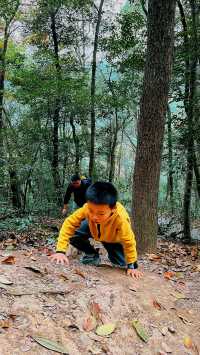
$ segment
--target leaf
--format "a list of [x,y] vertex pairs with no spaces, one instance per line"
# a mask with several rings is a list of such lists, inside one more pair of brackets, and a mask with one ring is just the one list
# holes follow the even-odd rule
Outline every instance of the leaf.
[[91,302],[90,307],[90,311],[93,316],[97,319],[100,319],[101,318],[100,313],[101,313],[101,309],[98,303],[94,302]]
[[192,322],[183,314],[179,312],[178,314],[177,312],[177,316],[182,320],[184,324],[191,324]]
[[15,264],[16,260],[16,258],[15,257],[11,255],[11,256],[6,257],[6,258],[1,261],[2,264],[8,264],[12,265]]
[[50,350],[55,351],[59,353],[66,354],[68,354],[68,351],[61,345],[48,339],[42,337],[32,336],[33,339],[42,346]]
[[0,275],[0,282],[1,284],[10,285],[14,283],[8,279],[2,275],[1,277]]
[[62,273],[59,275],[63,280],[67,281],[65,280],[69,280],[68,276],[66,274]]
[[9,320],[0,320],[0,328],[8,328],[12,325],[11,324]]
[[168,272],[164,272],[164,278],[168,279],[169,280],[173,277],[174,277],[176,273],[172,271],[166,271]]
[[170,294],[177,299],[185,299],[186,297],[183,293],[179,292],[171,292]]
[[40,269],[30,266],[25,266],[23,267],[35,273],[38,273],[43,274],[43,273]]
[[102,336],[107,336],[114,332],[114,331],[116,328],[116,324],[114,323],[108,323],[97,327],[96,332],[97,335]]
[[156,254],[148,254],[148,257],[150,261],[156,261],[161,259],[161,256],[160,256]]
[[86,331],[90,331],[96,328],[97,324],[96,319],[94,316],[91,316],[87,318],[84,321],[83,325],[83,329]]
[[192,348],[193,345],[192,340],[189,336],[185,336],[184,339],[184,346],[188,349]]
[[76,274],[80,276],[85,279],[86,278],[83,272],[78,269],[75,269],[75,274]]
[[155,299],[153,301],[153,305],[156,309],[161,310],[163,308],[159,302]]
[[148,342],[149,338],[149,336],[146,332],[146,331],[143,327],[141,323],[137,320],[133,320],[132,323],[132,324],[140,338],[145,342]]
[[165,352],[166,353],[172,353],[172,351],[166,343],[162,342],[162,344],[161,344],[163,349]]

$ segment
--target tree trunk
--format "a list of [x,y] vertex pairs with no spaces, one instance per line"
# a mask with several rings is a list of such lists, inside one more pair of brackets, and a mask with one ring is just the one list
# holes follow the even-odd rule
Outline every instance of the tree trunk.
[[115,153],[117,144],[118,126],[118,112],[116,108],[115,111],[115,116],[113,124],[113,136],[111,138],[111,142],[110,159],[109,177],[109,182],[112,182],[114,178],[115,168]]
[[[184,231],[184,239],[190,242],[191,240],[191,229],[190,212],[191,198],[192,186],[194,163],[195,159],[194,158],[194,133],[193,129],[195,112],[196,85],[198,54],[197,34],[196,17],[196,13],[197,5],[195,0],[190,0],[192,19],[192,33],[189,50],[190,56],[190,66],[189,87],[189,91],[186,114],[187,112],[187,136],[188,140],[187,149],[187,166],[185,186],[184,199],[183,205]],[[188,31],[187,34],[188,37]]]
[[174,36],[175,0],[149,0],[147,26],[148,29],[147,52],[144,75],[143,88],[140,107],[140,115],[138,125],[138,137],[133,182],[133,204],[132,209],[133,221],[133,225],[138,244],[138,251],[143,252],[152,251],[156,249],[157,224],[157,212],[161,157],[163,142],[166,111],[171,70]]
[[60,104],[59,89],[59,85],[61,78],[61,68],[59,60],[58,38],[57,36],[55,18],[55,13],[51,13],[50,15],[51,19],[51,27],[53,42],[54,51],[55,65],[56,70],[57,74],[57,88],[54,113],[53,116],[53,132],[52,136],[53,146],[52,169],[52,173],[54,184],[56,195],[56,199],[58,203],[58,205],[62,205],[62,197],[61,184],[59,170],[59,130],[60,112],[60,108],[61,102]]
[[195,151],[195,148],[194,150],[194,155],[193,159],[194,167],[194,172],[196,179],[196,186],[199,199],[200,199],[200,175],[198,165],[197,159]]
[[104,0],[101,0],[99,5],[97,23],[96,25],[94,43],[93,54],[92,67],[91,88],[91,122],[90,143],[90,150],[89,171],[89,176],[93,178],[94,172],[94,163],[95,155],[94,157],[95,139],[95,130],[96,126],[95,117],[95,97],[96,77],[96,65],[97,65],[96,61],[98,46],[98,42],[100,26],[102,16],[102,12]]
[[79,173],[80,167],[80,148],[79,139],[76,133],[76,129],[74,123],[73,117],[71,115],[70,117],[70,124],[72,128],[73,139],[75,147],[75,170],[78,174]]
[[174,211],[174,202],[173,179],[173,157],[172,138],[172,130],[171,123],[172,121],[170,108],[168,105],[168,112],[167,127],[168,149],[168,175],[167,194],[167,199],[169,195],[171,209],[171,213],[175,212]]
[[10,180],[10,186],[12,194],[12,203],[14,208],[20,210],[22,206],[21,196],[19,184],[17,175],[15,170],[9,170]]

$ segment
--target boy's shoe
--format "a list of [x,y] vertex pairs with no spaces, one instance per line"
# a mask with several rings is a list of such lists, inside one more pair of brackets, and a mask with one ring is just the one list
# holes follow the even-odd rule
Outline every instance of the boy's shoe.
[[98,266],[100,263],[100,257],[98,253],[94,253],[96,254],[85,254],[80,260],[82,264],[89,265]]

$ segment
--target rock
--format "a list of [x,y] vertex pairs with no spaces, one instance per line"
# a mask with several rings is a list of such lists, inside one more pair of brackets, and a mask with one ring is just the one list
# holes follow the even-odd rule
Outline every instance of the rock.
[[172,353],[172,351],[169,346],[165,343],[163,341],[162,346],[162,347],[165,353],[166,351],[167,355],[168,353]]

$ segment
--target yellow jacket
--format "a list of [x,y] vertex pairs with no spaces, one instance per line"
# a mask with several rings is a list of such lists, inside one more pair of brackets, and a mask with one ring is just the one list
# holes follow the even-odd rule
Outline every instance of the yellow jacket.
[[114,243],[121,243],[123,247],[126,260],[127,264],[134,263],[137,259],[136,243],[135,236],[132,230],[129,216],[122,204],[117,201],[116,207],[113,211],[112,215],[105,222],[100,224],[100,236],[98,235],[97,224],[90,220],[89,218],[87,202],[80,208],[67,218],[65,220],[60,231],[56,249],[56,251],[60,251],[65,252],[69,244],[70,237],[74,236],[76,229],[78,229],[81,223],[85,219],[87,219],[89,224],[89,228],[92,236],[96,241]]

